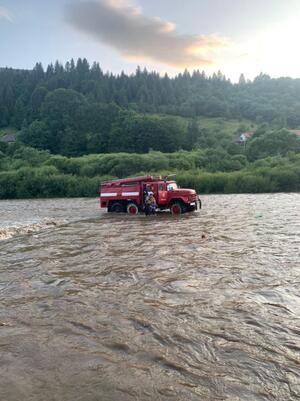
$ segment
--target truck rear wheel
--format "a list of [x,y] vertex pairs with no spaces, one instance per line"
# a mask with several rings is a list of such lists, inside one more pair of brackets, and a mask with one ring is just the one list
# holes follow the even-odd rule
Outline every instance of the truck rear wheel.
[[134,203],[129,203],[127,206],[127,213],[131,215],[137,215],[138,213],[138,208],[136,204]]
[[118,202],[114,202],[111,206],[110,208],[110,212],[115,213],[120,213],[124,212],[124,208],[122,204]]
[[184,207],[181,202],[176,202],[171,205],[170,210],[173,216],[174,215],[179,215],[183,213],[184,213],[185,209],[184,211]]

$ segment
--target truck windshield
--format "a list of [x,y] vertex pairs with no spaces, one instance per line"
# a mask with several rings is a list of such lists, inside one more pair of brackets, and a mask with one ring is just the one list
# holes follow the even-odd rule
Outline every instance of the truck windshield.
[[176,190],[178,188],[176,183],[174,182],[170,183],[168,183],[167,188],[168,191]]

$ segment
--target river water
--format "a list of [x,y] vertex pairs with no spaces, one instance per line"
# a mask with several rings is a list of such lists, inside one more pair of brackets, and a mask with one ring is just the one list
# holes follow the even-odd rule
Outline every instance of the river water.
[[0,201],[0,401],[62,401],[231,400],[266,400],[287,401],[300,399],[300,216],[300,194],[272,194],[266,195],[225,195],[203,197],[203,210],[180,217],[172,217],[166,213],[151,217],[108,214],[99,210],[97,199]]

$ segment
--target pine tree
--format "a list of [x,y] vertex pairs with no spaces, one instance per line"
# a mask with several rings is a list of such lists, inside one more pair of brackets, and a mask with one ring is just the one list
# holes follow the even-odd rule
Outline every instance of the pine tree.
[[245,85],[246,84],[246,80],[244,74],[242,73],[239,78],[239,83],[238,81],[239,85]]
[[26,112],[27,110],[24,101],[22,97],[19,97],[16,102],[15,105],[14,109],[14,113],[12,121],[13,126],[19,129],[21,129],[23,125],[23,123],[26,118]]

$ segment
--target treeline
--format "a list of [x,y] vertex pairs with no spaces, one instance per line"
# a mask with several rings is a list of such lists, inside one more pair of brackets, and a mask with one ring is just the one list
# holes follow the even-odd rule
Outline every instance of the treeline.
[[[210,150],[215,154],[214,163],[217,167],[219,161],[226,160],[226,152],[230,155],[243,154],[251,161],[270,155],[284,154],[290,151],[300,152],[300,142],[297,136],[285,129],[271,130],[265,125],[256,130],[255,134],[247,144],[246,153],[243,147],[235,142],[234,133],[229,133],[224,129],[199,128],[199,124],[196,119],[188,120],[173,116],[143,115],[135,112],[122,109],[114,104],[88,104],[83,97],[72,90],[58,89],[47,96],[41,108],[40,119],[35,121],[28,127],[22,129],[18,137],[21,142],[28,146],[66,156],[80,156],[86,154],[92,154],[122,152],[133,153],[146,153],[152,150],[169,153],[184,150],[190,151],[195,149]],[[245,125],[240,124],[236,133],[245,129]],[[216,153],[216,149],[222,149],[221,153]]]
[[[233,136],[221,129],[200,129],[197,119],[188,120],[179,117],[142,114],[129,110],[125,110],[114,104],[88,103],[84,97],[73,90],[57,89],[48,95],[41,106],[39,118],[26,127],[23,128],[17,137],[26,145],[66,156],[79,156],[92,153],[131,152],[143,153],[153,150],[165,152],[173,152],[181,149],[186,150],[221,146],[226,149],[232,147]],[[239,126],[240,132],[245,128],[245,123]]]
[[151,149],[166,152],[173,152],[182,148],[187,149],[194,144],[200,134],[197,123],[194,127],[194,143],[189,143],[189,130],[184,122],[175,117],[165,117],[141,114],[123,109],[114,104],[89,103],[84,96],[72,90],[58,89],[47,95],[41,106],[39,118],[26,127],[22,128],[19,138],[24,144],[40,149],[48,150],[53,153],[69,156],[78,156],[91,153],[132,152],[144,153]]
[[[124,177],[139,174],[161,174],[176,173],[179,185],[196,188],[201,193],[221,193],[299,191],[300,179],[300,138],[283,127],[295,128],[300,126],[300,80],[286,78],[274,79],[262,74],[252,82],[247,82],[242,75],[238,84],[233,84],[220,73],[207,77],[203,72],[183,73],[173,78],[161,77],[156,73],[138,70],[132,75],[114,75],[103,72],[96,62],[91,67],[85,59],[79,59],[76,63],[72,60],[64,66],[57,62],[44,69],[39,63],[31,70],[0,69],[0,127],[13,127],[18,130],[17,143],[9,144],[0,141],[0,198],[46,197],[59,196],[97,196],[99,183],[105,179]],[[256,132],[243,146],[235,142],[238,134],[248,130]],[[218,125],[213,125],[211,118],[207,126],[201,125],[204,117],[218,117]],[[230,130],[226,129],[229,119],[236,119]]]
[[41,151],[18,144],[3,145],[0,154],[0,199],[17,198],[79,196],[97,196],[100,182],[104,180],[131,175],[158,174],[167,175],[171,173],[177,173],[176,181],[182,186],[194,188],[200,193],[230,193],[300,191],[300,153],[288,152],[284,155],[270,156],[250,162],[245,155],[240,154],[232,155],[221,149],[215,150],[209,149],[189,152],[183,151],[166,154],[159,152],[152,152],[145,154],[129,154],[125,153],[90,155],[75,158],[53,155],[46,151]]
[[281,127],[294,128],[300,126],[300,79],[283,78],[272,79],[267,75],[261,74],[251,82],[241,76],[238,84],[233,84],[220,72],[209,77],[204,72],[196,71],[192,73],[186,71],[172,78],[167,75],[162,77],[157,73],[137,68],[136,73],[131,75],[124,74],[114,75],[102,71],[97,62],[90,66],[86,59],[78,59],[77,62],[71,61],[64,66],[58,62],[49,65],[45,68],[38,62],[32,70],[18,70],[7,68],[0,69],[0,127],[13,126],[19,129],[28,126],[34,121],[40,119],[41,107],[45,99],[56,89],[63,89],[72,90],[82,95],[89,104],[105,104],[114,103],[124,109],[136,111],[143,113],[154,113],[178,115],[186,117],[196,117],[200,116],[229,118],[234,119],[249,119],[258,123],[266,122]]

